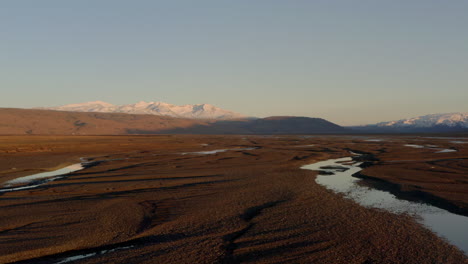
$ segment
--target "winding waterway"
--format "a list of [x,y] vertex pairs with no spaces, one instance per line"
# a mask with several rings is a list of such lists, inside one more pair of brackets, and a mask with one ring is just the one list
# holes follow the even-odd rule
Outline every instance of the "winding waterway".
[[365,207],[383,209],[397,214],[401,214],[405,213],[414,216],[416,220],[435,233],[468,254],[468,217],[463,216],[451,213],[445,210],[423,203],[414,202],[400,199],[388,192],[367,187],[358,184],[362,179],[351,176],[363,169],[359,168],[360,163],[354,162],[351,157],[344,157],[346,158],[332,159],[303,166],[302,169],[306,169],[324,172],[329,175],[318,175],[316,179],[317,183],[337,193],[341,194],[345,197],[352,200]]

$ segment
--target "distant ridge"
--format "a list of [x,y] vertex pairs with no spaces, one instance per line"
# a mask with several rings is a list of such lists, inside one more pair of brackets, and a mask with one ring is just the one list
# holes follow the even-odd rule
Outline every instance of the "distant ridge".
[[411,118],[379,123],[371,125],[351,127],[355,130],[370,132],[426,132],[430,133],[435,132],[455,132],[468,131],[468,113],[460,112],[455,113],[450,113],[432,114]]
[[231,111],[222,109],[218,107],[209,104],[175,105],[162,102],[148,102],[142,101],[133,104],[119,105],[115,105],[101,101],[94,101],[92,102],[88,102],[75,104],[71,104],[55,107],[42,107],[37,109],[65,111],[80,112],[93,112],[116,113],[139,114],[147,114],[182,118],[199,119],[209,119],[224,120],[246,118],[244,115]]
[[34,109],[0,108],[0,134],[4,135],[25,134],[58,135],[114,135],[137,134],[266,134],[307,134],[330,133],[343,133],[349,130],[320,118],[296,117],[273,117],[252,119],[223,120],[178,118],[167,116],[144,114],[110,113],[94,112],[74,112]]
[[[168,131],[169,133],[184,134],[259,134],[263,135],[280,134],[318,134],[341,133],[351,132],[349,130],[326,120],[319,118],[300,117],[290,116],[273,116],[275,117],[270,117],[246,120],[234,120],[218,121],[210,124],[209,126],[205,125],[197,125],[190,127],[182,128],[178,128]],[[151,134],[153,131],[130,131],[139,134]]]

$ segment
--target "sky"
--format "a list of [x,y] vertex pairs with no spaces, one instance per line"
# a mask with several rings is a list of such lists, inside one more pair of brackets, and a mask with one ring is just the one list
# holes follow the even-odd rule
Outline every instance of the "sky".
[[48,0],[7,0],[0,3],[0,107],[30,108],[100,100],[115,104],[127,104],[142,101],[161,101],[174,104],[208,103],[247,115],[261,117],[281,115],[320,117],[341,125],[354,125],[374,123],[435,113],[468,112],[468,0],[441,1],[437,0],[314,0],[214,0],[158,1],[82,0],[78,1]]

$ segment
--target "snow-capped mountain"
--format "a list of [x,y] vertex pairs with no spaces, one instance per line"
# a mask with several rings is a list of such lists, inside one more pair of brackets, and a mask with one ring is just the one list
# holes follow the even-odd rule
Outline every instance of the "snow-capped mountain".
[[117,113],[140,114],[146,114],[159,115],[183,118],[200,119],[212,119],[225,120],[230,119],[245,118],[246,116],[238,113],[222,109],[209,104],[180,105],[175,105],[162,102],[146,102],[142,101],[134,104],[122,105],[115,105],[100,101],[93,101],[95,102],[90,102],[75,104],[70,104],[57,107],[46,107],[41,109],[78,112],[96,112]]
[[468,132],[468,113],[446,113],[444,114],[434,114],[405,119],[394,121],[377,123],[372,125],[358,126],[351,127],[355,132],[378,133],[433,133],[456,132]]
[[406,127],[419,128],[426,128],[439,126],[452,127],[468,128],[468,113],[446,113],[444,114],[434,114],[416,117],[414,118],[404,119],[396,121],[384,122],[376,124],[376,126],[381,127],[398,127],[402,128]]

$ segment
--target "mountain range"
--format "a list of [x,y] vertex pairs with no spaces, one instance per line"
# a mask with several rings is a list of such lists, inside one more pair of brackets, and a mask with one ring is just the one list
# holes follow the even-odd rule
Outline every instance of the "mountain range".
[[320,118],[296,117],[280,117],[233,119],[229,120],[207,119],[192,119],[150,114],[105,113],[101,112],[81,112],[34,109],[0,108],[0,135],[34,134],[49,135],[114,135],[137,134],[306,134],[329,133],[342,133],[349,132],[347,129]]
[[230,111],[208,104],[199,104],[175,105],[163,102],[146,102],[142,101],[133,104],[115,105],[101,101],[95,101],[89,102],[75,104],[71,104],[55,107],[42,107],[37,109],[79,112],[93,112],[116,113],[139,114],[146,114],[181,118],[198,119],[205,119],[228,120],[232,119],[247,118],[244,115]]
[[411,118],[379,123],[371,125],[351,127],[353,129],[358,131],[375,132],[400,132],[398,133],[411,132],[417,133],[422,132],[451,132],[468,131],[468,113],[457,112],[459,113],[454,113],[432,114]]
[[88,135],[117,134],[259,134],[306,134],[329,133],[427,133],[454,132],[468,132],[468,113],[435,114],[363,126],[343,127],[323,119],[319,118],[280,116],[261,118],[248,117],[244,115],[208,104],[184,105],[180,106],[161,102],[139,102],[134,104],[116,105],[100,101],[90,102],[53,107],[29,109],[0,108],[0,134],[84,134]]

